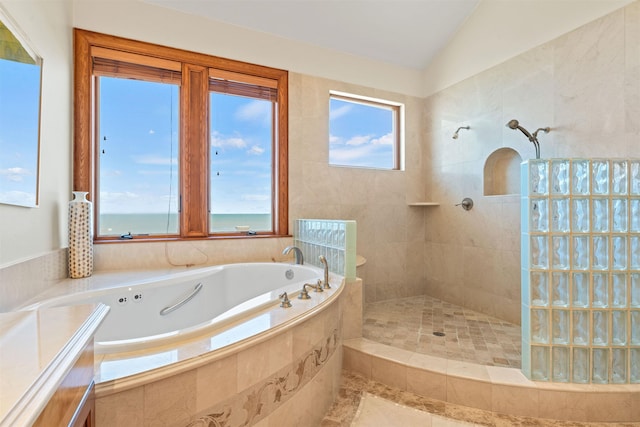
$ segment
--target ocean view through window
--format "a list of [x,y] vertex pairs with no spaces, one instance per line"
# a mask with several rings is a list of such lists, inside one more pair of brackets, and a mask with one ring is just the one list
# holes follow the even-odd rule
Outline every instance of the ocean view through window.
[[75,29],[74,33],[75,65],[74,191],[88,191],[94,206],[95,241],[206,238],[244,236],[279,236],[288,234],[288,124],[288,75],[286,71]]

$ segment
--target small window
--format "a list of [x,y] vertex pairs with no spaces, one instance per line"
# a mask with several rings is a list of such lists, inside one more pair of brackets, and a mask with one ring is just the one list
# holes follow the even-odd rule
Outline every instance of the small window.
[[359,167],[389,170],[400,170],[402,165],[401,151],[402,143],[402,105],[398,103],[331,91],[330,96],[329,129],[329,164],[335,166]]

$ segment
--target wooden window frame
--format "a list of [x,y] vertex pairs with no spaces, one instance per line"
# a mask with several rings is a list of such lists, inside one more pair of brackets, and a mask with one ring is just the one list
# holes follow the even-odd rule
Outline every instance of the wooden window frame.
[[[288,72],[283,70],[112,36],[74,28],[74,132],[73,155],[73,191],[87,191],[91,200],[96,190],[96,125],[94,120],[95,90],[92,58],[96,56],[115,61],[134,62],[144,66],[161,68],[169,71],[160,78],[171,81],[176,78],[170,71],[180,71],[181,79],[180,104],[180,193],[181,201],[179,234],[175,235],[156,235],[124,240],[111,236],[99,236],[94,232],[95,242],[206,239],[244,237],[279,237],[288,235]],[[277,126],[272,158],[272,231],[248,235],[244,233],[210,233],[209,228],[209,136],[208,105],[210,73],[213,68],[215,78],[239,79],[243,81],[277,88]]]

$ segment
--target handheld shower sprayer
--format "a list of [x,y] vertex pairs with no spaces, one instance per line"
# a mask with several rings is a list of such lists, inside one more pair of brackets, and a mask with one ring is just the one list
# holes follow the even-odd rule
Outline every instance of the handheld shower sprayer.
[[461,129],[464,129],[469,130],[470,128],[470,126],[466,125],[468,126],[464,126],[458,127],[458,128],[454,133],[452,137],[452,139],[458,139],[458,134]]
[[505,125],[509,128],[515,130],[519,130],[534,144],[536,155],[536,159],[540,159],[540,147],[537,138],[539,131],[542,131],[546,133],[550,132],[551,129],[549,127],[543,128],[539,128],[532,134],[522,127],[516,119],[512,119]]

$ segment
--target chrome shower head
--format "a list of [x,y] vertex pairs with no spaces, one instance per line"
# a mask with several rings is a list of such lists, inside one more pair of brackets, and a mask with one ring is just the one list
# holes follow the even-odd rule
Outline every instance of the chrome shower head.
[[519,124],[518,120],[512,119],[506,125],[509,129],[520,130],[534,145],[536,153],[536,158],[539,159],[540,157],[540,150],[539,143],[537,137],[538,132],[542,131],[547,133],[551,130],[549,127],[543,128],[539,128],[532,134],[530,133],[524,128]]
[[470,126],[461,126],[455,131],[452,137],[452,139],[458,139],[458,134],[461,129],[466,129],[466,130],[470,129]]
[[506,125],[508,128],[516,130],[520,130],[530,141],[535,143],[535,139],[526,129],[519,125],[519,124],[518,120],[512,119]]

